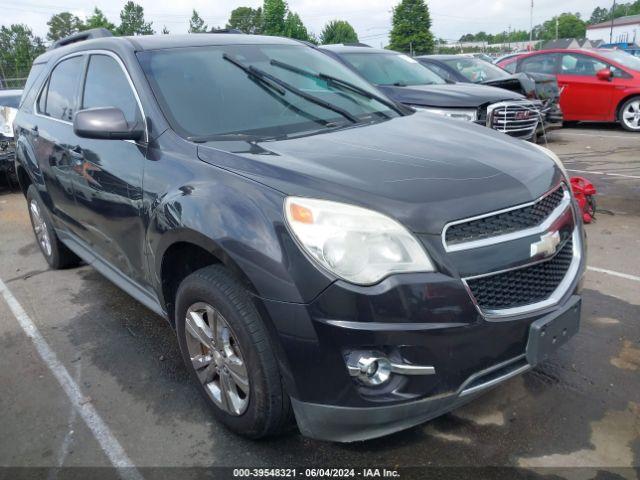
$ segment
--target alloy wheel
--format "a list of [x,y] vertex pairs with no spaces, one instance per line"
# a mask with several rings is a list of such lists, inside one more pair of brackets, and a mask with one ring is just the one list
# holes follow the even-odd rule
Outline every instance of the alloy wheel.
[[186,312],[185,327],[187,348],[194,369],[207,394],[218,407],[227,413],[236,416],[242,415],[247,409],[249,402],[250,385],[248,374],[241,350],[236,337],[226,320],[215,307],[203,302],[199,302],[190,306]]
[[636,130],[640,128],[640,100],[637,100],[626,105],[622,115],[622,119],[628,128]]
[[52,254],[52,249],[50,237],[47,226],[41,214],[38,204],[36,200],[31,200],[29,208],[30,213],[36,238],[46,256],[48,257]]

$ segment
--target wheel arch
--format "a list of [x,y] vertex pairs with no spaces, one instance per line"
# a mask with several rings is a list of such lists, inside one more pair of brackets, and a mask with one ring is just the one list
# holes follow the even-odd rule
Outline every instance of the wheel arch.
[[615,114],[615,121],[619,120],[619,117],[620,111],[622,107],[626,102],[635,97],[636,97],[640,98],[640,90],[630,93],[625,95],[618,103],[616,107]]
[[156,258],[155,273],[160,285],[159,291],[161,303],[166,310],[172,326],[175,322],[174,308],[175,304],[175,298],[180,282],[190,274],[201,268],[216,264],[223,264],[238,279],[249,292],[256,294],[257,290],[249,278],[229,255],[213,240],[199,232],[188,229],[181,229],[165,233],[159,249],[161,253]]

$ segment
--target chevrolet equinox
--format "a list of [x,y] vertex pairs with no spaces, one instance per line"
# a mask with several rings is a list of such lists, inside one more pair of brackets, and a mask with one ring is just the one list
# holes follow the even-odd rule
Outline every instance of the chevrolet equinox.
[[14,124],[17,174],[26,199],[37,243],[53,270],[86,262],[174,326],[183,360],[218,420],[231,429],[252,439],[276,434],[295,424],[306,437],[345,442],[374,438],[424,422],[467,402],[489,388],[540,363],[578,330],[580,315],[579,289],[585,262],[583,230],[562,164],[550,151],[491,130],[396,104],[338,61],[312,47],[290,39],[232,34],[201,34],[113,38],[98,30],[67,37],[34,61]]

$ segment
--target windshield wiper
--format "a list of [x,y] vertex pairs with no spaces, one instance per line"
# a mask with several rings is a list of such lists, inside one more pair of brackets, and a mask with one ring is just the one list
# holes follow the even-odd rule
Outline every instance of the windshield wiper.
[[270,137],[262,137],[257,135],[253,135],[241,133],[223,133],[221,134],[199,135],[189,136],[185,138],[190,141],[197,143],[205,143],[211,141],[248,141],[246,142],[264,140]]
[[291,92],[294,94],[326,109],[334,111],[353,123],[358,123],[358,119],[349,112],[338,106],[309,94],[286,82],[266,72],[251,65],[246,65],[235,58],[225,53],[223,58],[233,64],[245,71],[247,74],[270,84],[273,82],[278,86]]
[[367,98],[375,100],[393,110],[400,115],[404,115],[404,112],[394,103],[380,96],[347,81],[322,72],[314,73],[280,61],[272,59],[270,63],[275,66],[303,75],[324,80],[332,84],[337,85],[361,95]]
[[261,73],[264,73],[252,66],[248,66],[244,64],[228,54],[224,53],[223,58],[243,70],[251,77],[259,81],[273,89],[282,95],[285,95],[285,90],[280,86],[274,83],[264,75]]

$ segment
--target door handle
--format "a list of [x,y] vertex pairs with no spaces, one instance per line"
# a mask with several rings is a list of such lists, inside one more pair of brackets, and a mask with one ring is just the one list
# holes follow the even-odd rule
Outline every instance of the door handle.
[[39,131],[38,126],[33,126],[30,130],[31,133],[34,137],[38,137],[39,135]]

